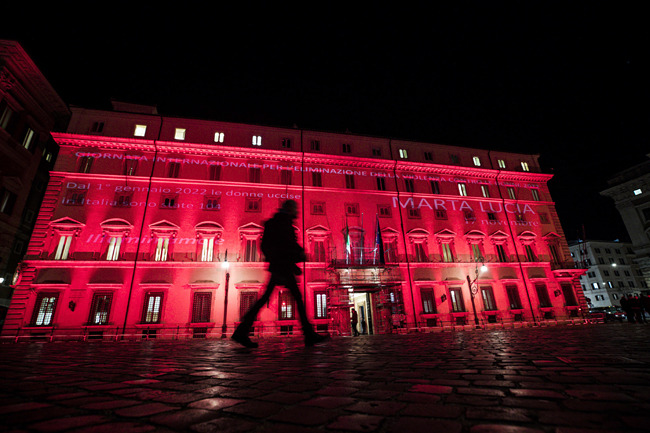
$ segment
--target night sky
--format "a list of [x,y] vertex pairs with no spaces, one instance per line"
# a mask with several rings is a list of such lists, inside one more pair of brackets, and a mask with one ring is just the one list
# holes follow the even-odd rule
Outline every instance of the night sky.
[[649,34],[640,9],[620,1],[604,7],[585,2],[480,2],[421,9],[408,6],[383,9],[370,2],[366,8],[315,4],[304,7],[251,6],[239,9],[203,2],[194,8],[172,2],[173,7],[157,8],[110,3],[79,9],[4,6],[0,38],[18,40],[66,103],[89,108],[110,108],[111,98],[134,103],[158,105],[160,114],[216,120],[361,134],[506,151],[540,154],[543,171],[556,175],[549,184],[568,240],[577,239],[584,224],[587,239],[626,240],[628,236],[612,200],[598,195],[612,174],[642,161],[650,150]]

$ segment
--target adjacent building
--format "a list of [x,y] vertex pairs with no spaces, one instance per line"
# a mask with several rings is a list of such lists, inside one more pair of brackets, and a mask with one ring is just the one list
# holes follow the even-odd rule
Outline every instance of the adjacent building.
[[51,137],[50,131],[64,131],[70,113],[66,106],[21,46],[17,42],[0,40],[0,328],[9,305],[12,292],[11,284],[19,262],[23,259],[48,181],[49,172],[54,166],[58,147]]
[[635,261],[642,273],[646,286],[650,285],[650,158],[641,163],[617,174],[608,180],[609,188],[600,193],[613,199],[625,225],[632,243],[632,247],[636,256]]
[[[115,102],[113,112],[73,107],[68,132],[52,134],[60,150],[21,270],[2,336],[10,338],[173,338],[228,336],[250,305],[260,296],[269,276],[259,248],[264,223],[287,198],[297,200],[301,209],[295,228],[308,256],[300,280],[310,318],[320,330],[349,336],[351,306],[359,311],[360,330],[368,334],[395,333],[495,326],[520,326],[579,321],[587,307],[579,279],[584,270],[575,268],[547,184],[551,176],[540,171],[537,156],[358,135],[162,116],[155,108]],[[254,330],[257,336],[300,333],[295,307],[289,293],[279,288],[259,317]]]
[[590,308],[620,306],[620,300],[624,295],[647,294],[648,286],[643,278],[643,274],[635,262],[635,255],[631,243],[613,241],[579,241],[569,243],[571,253],[578,267],[588,270],[585,274],[580,277],[583,292]]

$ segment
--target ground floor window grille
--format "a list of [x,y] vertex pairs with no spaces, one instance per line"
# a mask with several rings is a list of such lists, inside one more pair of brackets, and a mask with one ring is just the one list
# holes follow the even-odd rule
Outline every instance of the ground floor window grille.
[[192,323],[203,323],[210,322],[211,303],[212,293],[198,292],[194,294],[192,313]]

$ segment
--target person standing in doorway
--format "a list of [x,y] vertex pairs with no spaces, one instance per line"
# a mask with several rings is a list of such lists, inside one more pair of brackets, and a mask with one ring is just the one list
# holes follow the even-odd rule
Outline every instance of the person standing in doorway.
[[231,338],[238,343],[249,348],[259,347],[257,343],[250,340],[249,335],[253,324],[260,310],[269,300],[274,288],[279,285],[283,286],[290,291],[295,301],[299,315],[306,346],[311,346],[326,340],[329,336],[316,333],[307,316],[304,302],[295,277],[302,273],[297,264],[305,260],[304,249],[298,244],[293,222],[298,217],[298,206],[295,200],[286,200],[272,218],[265,222],[261,246],[261,250],[269,264],[268,269],[271,275],[264,294],[251,308],[245,315],[233,334]]
[[358,315],[355,309],[353,308],[352,307],[351,314],[351,323],[353,335],[355,337],[359,335],[358,328]]

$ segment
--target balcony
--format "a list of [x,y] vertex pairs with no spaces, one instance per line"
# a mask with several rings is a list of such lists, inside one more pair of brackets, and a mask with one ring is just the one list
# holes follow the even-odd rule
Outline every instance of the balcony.
[[[339,256],[337,256],[337,251],[335,248],[331,250],[331,255],[330,266],[334,268],[383,268],[388,266],[396,260],[400,259],[390,252],[385,252],[384,254],[383,261],[378,248],[353,247],[349,251],[343,250],[343,252],[339,251]],[[390,261],[392,258],[393,262]]]

